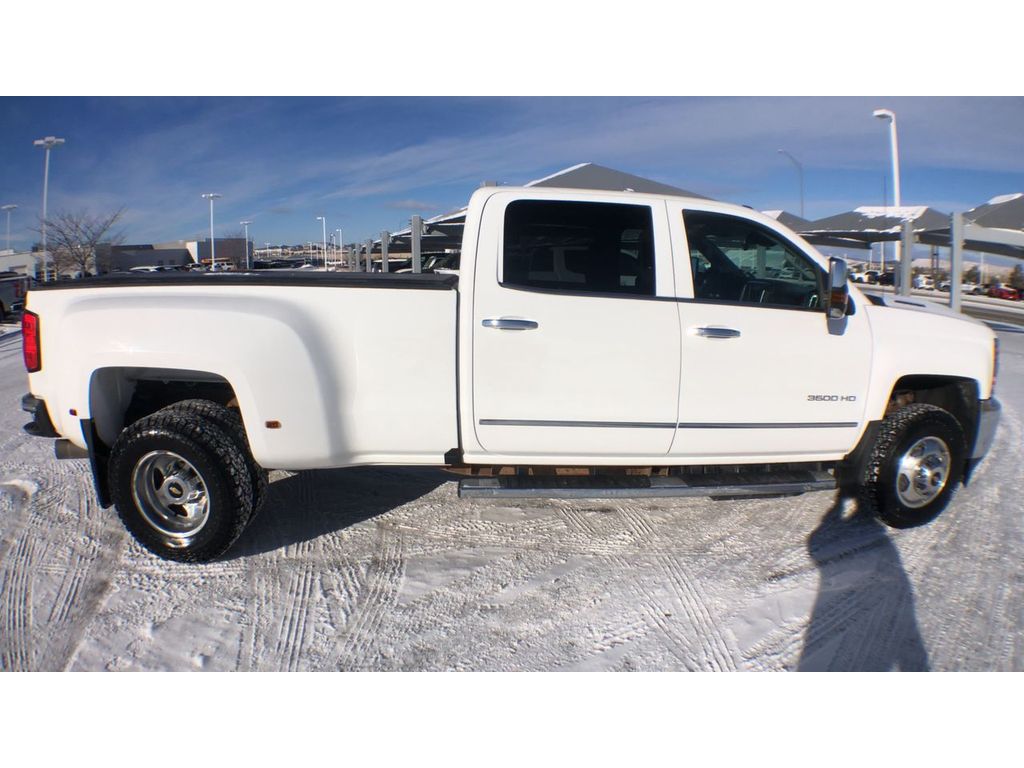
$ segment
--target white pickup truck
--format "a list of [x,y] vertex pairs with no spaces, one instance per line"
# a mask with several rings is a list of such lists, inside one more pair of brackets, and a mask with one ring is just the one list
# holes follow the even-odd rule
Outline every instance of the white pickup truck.
[[461,494],[487,496],[761,496],[830,488],[856,489],[862,505],[891,526],[916,526],[937,516],[992,443],[1000,408],[993,395],[997,355],[996,336],[984,325],[910,298],[871,298],[847,283],[845,262],[827,259],[786,227],[749,209],[707,200],[636,193],[491,186],[476,191],[467,209],[459,275],[261,273],[144,275],[52,284],[30,292],[22,326],[30,389],[22,407],[36,416],[28,431],[55,438],[59,458],[90,458],[100,504],[113,504],[137,540],[162,557],[195,562],[217,557],[232,544],[263,500],[268,468],[295,470],[373,464],[445,466],[462,473]]

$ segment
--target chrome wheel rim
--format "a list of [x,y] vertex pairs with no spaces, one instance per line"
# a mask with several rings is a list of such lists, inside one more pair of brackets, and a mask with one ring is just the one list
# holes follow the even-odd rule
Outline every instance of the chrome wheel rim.
[[920,508],[931,502],[940,494],[947,484],[951,460],[951,453],[946,443],[938,437],[930,436],[920,439],[912,444],[899,461],[896,479],[896,492],[901,503],[910,508]]
[[138,461],[133,471],[131,482],[134,501],[145,522],[162,536],[169,546],[178,548],[186,546],[207,523],[209,516],[209,494],[203,478],[192,464],[176,453],[158,450],[148,453]]

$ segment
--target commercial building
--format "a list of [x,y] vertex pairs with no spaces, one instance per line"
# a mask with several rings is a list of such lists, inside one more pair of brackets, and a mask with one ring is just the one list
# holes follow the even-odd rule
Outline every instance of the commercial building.
[[41,254],[30,251],[0,250],[0,272],[14,272],[25,275],[35,277],[38,266],[38,258]]
[[97,273],[104,273],[130,270],[135,267],[148,266],[168,266],[175,267],[193,263],[194,259],[185,241],[173,241],[168,243],[150,244],[118,245],[102,244],[96,248]]
[[[213,251],[218,263],[229,262],[238,267],[244,267],[246,263],[246,240],[242,238],[216,238]],[[210,238],[199,241],[192,241],[187,244],[195,262],[209,264],[211,260],[211,253]]]

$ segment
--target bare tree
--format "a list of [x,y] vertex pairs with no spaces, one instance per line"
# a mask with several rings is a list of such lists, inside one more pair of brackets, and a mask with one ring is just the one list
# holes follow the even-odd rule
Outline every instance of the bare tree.
[[46,220],[48,249],[51,253],[57,274],[71,272],[82,276],[97,271],[97,248],[102,243],[118,243],[122,238],[121,234],[112,231],[123,216],[123,207],[112,213],[93,216],[85,212],[61,212]]
[[1014,266],[1008,280],[1010,286],[1018,290],[1024,289],[1024,270],[1019,263]]

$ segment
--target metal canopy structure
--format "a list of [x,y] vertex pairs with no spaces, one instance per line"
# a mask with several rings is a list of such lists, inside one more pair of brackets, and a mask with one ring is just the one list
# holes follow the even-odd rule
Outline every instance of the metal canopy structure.
[[[461,209],[423,220],[420,239],[422,252],[426,253],[437,252],[461,247],[462,237],[465,222],[466,208]],[[411,245],[413,237],[412,227],[391,234],[390,243],[398,245]],[[378,239],[373,242],[374,253],[380,253],[381,241]]]
[[997,197],[964,213],[964,218],[976,225],[991,229],[1024,230],[1024,193],[1015,193]]
[[[947,215],[926,206],[873,207],[867,206],[813,221],[808,221],[787,211],[767,211],[763,212],[798,233],[812,244],[869,250],[873,243],[902,241],[906,253],[911,253],[913,242],[951,248],[952,275],[961,273],[963,249],[1024,259],[1024,192],[994,198],[962,214]],[[624,191],[707,199],[704,195],[592,163],[582,163],[527,183],[527,187]],[[460,249],[467,208],[462,208],[427,219],[412,219],[420,226],[417,233],[410,228],[394,233],[382,233],[381,239],[367,241],[362,252],[381,253],[385,238],[388,245],[407,246],[412,253],[436,253]],[[899,292],[909,294],[912,259],[906,259],[900,266]],[[960,305],[960,282],[951,280],[950,305],[957,309]]]
[[[984,204],[964,212],[963,249],[1024,259],[1024,192],[995,197]],[[923,233],[918,238],[920,242],[931,245],[950,246],[951,224],[947,221],[944,225]]]
[[[913,242],[951,248],[951,275],[961,275],[964,249],[1024,259],[1024,192],[995,198],[962,214],[945,215],[926,207],[865,207],[812,222],[798,231],[810,242],[821,245],[853,245],[859,241],[867,248],[871,243],[902,240],[906,254],[912,253]],[[900,264],[899,293],[908,294],[910,289],[911,258]],[[951,279],[950,306],[959,311],[961,303],[961,284],[959,279]]]
[[[562,170],[548,176],[526,183],[525,187],[580,189],[635,192],[709,199],[705,196],[656,181],[592,163],[582,163]],[[460,247],[467,208],[461,209],[424,220],[421,243],[422,253],[437,252]],[[403,246],[412,242],[412,229],[408,228],[390,235],[390,243]],[[380,253],[381,239],[373,240],[373,253]]]
[[797,232],[800,232],[812,223],[808,220],[784,210],[770,210],[766,211],[762,211],[763,214],[769,216],[785,226]]
[[948,226],[949,219],[947,215],[924,206],[880,207],[864,206],[850,211],[810,222],[806,227],[796,230],[811,243],[832,245],[821,240],[835,240],[854,247],[856,242],[865,248],[876,242],[898,241],[902,239],[904,225],[909,222],[913,231],[917,233]]
[[524,186],[531,187],[581,189],[616,191],[630,191],[634,192],[708,199],[706,196],[641,177],[592,163],[583,163],[563,170],[549,176],[529,182]]

